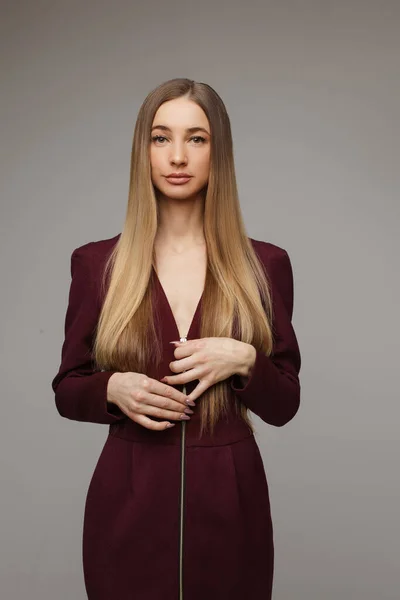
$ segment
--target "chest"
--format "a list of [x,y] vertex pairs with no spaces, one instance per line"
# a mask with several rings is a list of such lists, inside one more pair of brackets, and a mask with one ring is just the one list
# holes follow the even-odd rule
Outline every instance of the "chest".
[[191,253],[190,256],[176,256],[165,254],[159,254],[156,259],[156,274],[167,304],[167,307],[171,312],[176,324],[180,337],[187,336],[189,330],[202,296],[204,288],[205,282],[207,263],[206,255],[204,251],[201,252]]

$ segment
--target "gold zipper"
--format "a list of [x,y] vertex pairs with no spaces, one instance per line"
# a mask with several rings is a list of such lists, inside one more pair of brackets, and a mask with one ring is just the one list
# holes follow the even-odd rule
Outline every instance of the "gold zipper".
[[[186,422],[184,419],[181,423],[181,471],[180,494],[180,525],[179,548],[179,600],[183,600],[183,537],[184,515],[184,503],[185,481],[185,449],[186,427]],[[181,337],[180,342],[187,341],[187,337]],[[185,395],[186,393],[186,385],[184,385],[182,390]]]

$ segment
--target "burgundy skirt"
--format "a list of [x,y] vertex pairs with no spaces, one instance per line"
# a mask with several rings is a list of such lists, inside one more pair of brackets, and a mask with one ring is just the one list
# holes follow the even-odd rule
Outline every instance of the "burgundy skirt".
[[271,600],[274,559],[273,534],[268,486],[261,454],[254,435],[242,425],[236,431],[229,429],[231,435],[198,441],[194,438],[187,438],[182,446],[183,422],[164,432],[148,430],[130,421],[125,427],[117,423],[112,425],[89,484],[85,507],[83,533],[83,568],[88,600]]

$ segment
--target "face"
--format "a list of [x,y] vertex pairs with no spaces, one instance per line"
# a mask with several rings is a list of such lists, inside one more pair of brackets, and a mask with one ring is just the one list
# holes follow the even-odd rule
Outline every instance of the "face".
[[[163,103],[156,112],[152,125],[150,148],[150,158],[152,182],[157,191],[166,197],[183,199],[195,196],[201,192],[208,183],[210,163],[210,144],[211,136],[209,122],[203,110],[196,103],[185,98],[178,98]],[[170,179],[166,178],[173,173],[184,173],[189,175],[189,179]]]

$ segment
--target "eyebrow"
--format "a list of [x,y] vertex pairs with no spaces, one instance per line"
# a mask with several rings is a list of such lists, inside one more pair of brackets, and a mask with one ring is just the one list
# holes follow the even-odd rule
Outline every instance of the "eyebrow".
[[[186,130],[187,133],[193,133],[197,131],[202,131],[209,135],[210,135],[208,131],[205,128],[197,126],[192,127],[188,128]],[[160,130],[171,132],[170,128],[164,125],[156,125],[152,127],[151,132],[155,129],[162,129]]]

